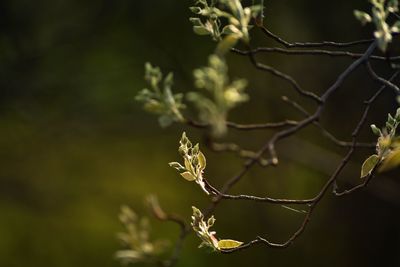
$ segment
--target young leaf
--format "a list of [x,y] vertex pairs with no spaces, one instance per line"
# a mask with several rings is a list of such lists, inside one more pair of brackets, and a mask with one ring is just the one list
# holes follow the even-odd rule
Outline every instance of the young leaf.
[[[209,63],[207,67],[196,69],[193,73],[195,80],[195,86],[200,89],[204,89],[209,92],[202,93],[200,92],[191,92],[187,94],[187,99],[195,104],[199,111],[199,119],[204,122],[210,125],[213,136],[221,136],[226,133],[227,129],[226,122],[227,117],[230,110],[248,99],[248,97],[244,92],[245,86],[248,84],[242,79],[231,82],[230,81],[228,73],[228,67],[224,58],[216,55],[211,55],[209,58]],[[230,34],[224,40],[232,37]]]
[[193,31],[198,35],[209,35],[210,33],[210,32],[206,27],[202,26],[193,26]]
[[391,170],[399,166],[400,166],[400,149],[395,149],[397,150],[392,151],[383,161],[381,166],[379,168],[379,172],[382,172]]
[[218,249],[223,250],[227,250],[236,248],[242,245],[244,243],[239,241],[233,240],[228,239],[218,240]]
[[169,165],[170,167],[174,168],[179,171],[181,171],[185,170],[185,166],[184,168],[180,163],[176,162],[170,162]]
[[390,0],[389,2],[388,0],[387,7],[388,11],[392,13],[397,12],[399,9],[398,5],[399,5],[398,1],[396,0]]
[[215,221],[215,218],[212,216],[208,219],[207,224],[204,220],[204,216],[200,210],[195,207],[192,207],[193,211],[193,213],[191,225],[193,229],[197,235],[202,241],[202,242],[199,247],[200,248],[205,246],[210,248],[214,250],[214,251],[218,249],[218,240],[215,236],[216,233],[214,231],[210,231],[210,226],[211,228]]
[[[124,265],[131,263],[144,262],[150,262],[158,260],[161,253],[164,253],[166,242],[159,240],[152,240],[149,238],[150,234],[149,223],[146,217],[139,217],[133,210],[126,206],[122,206],[119,217],[125,228],[125,231],[118,234],[118,238],[123,243],[123,248],[115,253],[115,257]],[[156,201],[153,196],[153,201]]]
[[215,216],[212,216],[208,219],[207,224],[209,227],[213,226],[216,220],[214,217]]
[[188,160],[190,159],[184,158],[184,162],[186,170],[192,173],[194,173],[194,170],[192,165],[190,161]]
[[172,117],[168,115],[161,115],[158,119],[159,123],[162,128],[165,128],[169,126],[174,122],[173,117]]
[[236,35],[232,34],[227,36],[222,40],[221,40],[217,46],[216,50],[216,54],[217,54],[221,56],[225,55],[231,48],[235,46],[236,42],[237,43],[241,36],[240,35]]
[[369,0],[373,7],[371,15],[361,11],[357,10],[354,11],[354,14],[359,21],[364,25],[367,23],[372,22],[375,24],[376,29],[374,33],[375,38],[381,51],[384,52],[386,51],[388,44],[392,42],[393,36],[392,34],[398,31],[397,25],[390,26],[389,24],[391,21],[389,14],[398,12],[398,0]]
[[204,170],[206,166],[206,159],[204,155],[201,151],[199,151],[198,158],[199,163],[201,171],[202,170]]
[[196,177],[191,173],[187,171],[182,173],[181,172],[181,176],[188,181],[195,181],[196,179]]
[[361,178],[363,178],[370,174],[370,173],[375,167],[379,162],[379,158],[378,155],[374,155],[376,154],[372,155],[364,161],[364,162],[361,169]]
[[381,130],[375,125],[373,124],[370,126],[373,133],[378,136],[381,136],[382,134]]
[[365,25],[367,23],[371,22],[372,20],[371,16],[365,12],[357,10],[354,10],[354,14],[357,19],[363,24],[361,25]]
[[145,110],[151,113],[159,115],[159,123],[162,127],[166,127],[170,125],[174,122],[180,122],[185,121],[180,111],[186,107],[182,102],[182,94],[173,94],[171,90],[173,83],[173,74],[169,73],[164,79],[161,71],[159,67],[154,67],[149,63],[145,63],[145,79],[150,86],[149,88],[145,88],[140,91],[135,98],[138,101],[142,102]]
[[396,121],[400,121],[400,109],[399,107],[396,111],[396,113],[395,117]]

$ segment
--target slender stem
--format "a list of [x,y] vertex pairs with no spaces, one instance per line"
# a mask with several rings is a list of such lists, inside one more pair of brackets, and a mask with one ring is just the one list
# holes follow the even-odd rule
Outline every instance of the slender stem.
[[275,40],[275,41],[288,48],[299,47],[350,47],[352,46],[370,44],[374,42],[374,39],[367,39],[341,43],[341,42],[326,41],[318,42],[295,42],[291,43],[276,35],[269,30],[264,26],[261,26],[260,29],[269,37]]
[[[232,48],[231,51],[237,54],[241,55],[245,55],[263,53],[275,53],[289,55],[313,56],[319,56],[323,55],[331,57],[347,57],[353,59],[358,59],[364,55],[359,53],[354,53],[346,51],[333,51],[317,49],[309,50],[299,50],[287,49],[275,47],[259,47],[251,50],[243,50]],[[400,61],[400,56],[392,57],[387,58],[387,57],[372,55],[371,54],[370,59],[373,60],[387,61],[388,59],[393,62]]]

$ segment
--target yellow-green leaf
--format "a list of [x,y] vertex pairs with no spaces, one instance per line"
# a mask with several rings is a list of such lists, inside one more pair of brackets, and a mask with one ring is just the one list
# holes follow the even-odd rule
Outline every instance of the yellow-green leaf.
[[184,164],[186,168],[187,171],[194,172],[191,162],[185,157],[184,160]]
[[201,171],[202,170],[204,170],[206,166],[206,159],[204,155],[201,151],[199,151],[198,158],[199,163]]
[[191,173],[187,171],[188,172],[185,172],[181,173],[181,176],[185,179],[189,181],[192,181],[196,180],[196,177]]
[[233,240],[228,239],[218,240],[218,249],[223,250],[227,250],[236,248],[242,245],[244,243],[239,241]]
[[399,166],[400,166],[400,149],[395,149],[397,150],[392,151],[383,161],[381,166],[379,168],[379,172],[382,172],[391,170]]
[[227,35],[224,39],[220,41],[218,45],[217,44],[216,52],[219,56],[223,56],[224,55],[233,47],[234,47],[240,38],[239,38],[238,34],[229,34],[231,35]]
[[364,161],[364,162],[361,169],[361,178],[366,177],[375,167],[379,162],[379,158],[378,155],[374,155],[376,154],[372,155]]
[[193,30],[196,34],[201,35],[209,35],[210,33],[210,32],[206,27],[202,26],[193,26]]

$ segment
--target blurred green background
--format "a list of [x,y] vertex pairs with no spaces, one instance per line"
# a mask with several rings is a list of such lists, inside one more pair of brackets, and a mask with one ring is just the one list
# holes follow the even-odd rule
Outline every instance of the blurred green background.
[[[190,1],[169,0],[151,1],[140,0],[34,1],[2,0],[0,7],[0,266],[9,267],[119,266],[112,256],[120,247],[114,234],[123,230],[117,219],[120,205],[127,204],[141,214],[147,214],[142,199],[149,193],[157,193],[164,209],[181,214],[189,219],[192,205],[202,208],[207,207],[207,197],[195,186],[182,180],[166,163],[178,160],[177,145],[181,132],[186,129],[192,140],[202,142],[203,131],[177,125],[161,130],[155,117],[142,111],[140,105],[133,100],[137,91],[144,87],[143,63],[149,61],[167,71],[175,71],[177,91],[192,91],[192,70],[205,64],[215,45],[209,38],[195,36],[188,21]],[[198,249],[199,240],[193,235],[186,240],[179,266],[400,266],[400,198],[398,173],[393,172],[374,180],[369,188],[338,200],[329,194],[321,203],[304,234],[287,250],[275,250],[260,246],[231,255],[210,254]],[[338,163],[345,150],[333,146],[313,127],[279,145],[282,161],[278,168],[263,170],[256,166],[233,191],[278,197],[309,197],[315,194]],[[362,27],[352,16],[353,9],[365,9],[369,6],[365,0],[307,1],[267,0],[265,24],[270,30],[291,41],[314,41],[327,40],[350,41],[370,36],[372,28]],[[246,202],[223,202],[215,212],[218,236],[247,241],[260,234],[276,241],[284,241],[296,228],[303,216],[283,208]],[[311,111],[315,106],[296,95],[286,83],[254,69],[246,58],[231,54],[229,58],[231,77],[246,77],[250,82],[248,92],[253,100],[236,109],[231,115],[230,120],[246,123],[281,120],[286,118],[301,119],[300,115],[282,102],[279,96],[286,95],[301,103]],[[366,75],[366,70],[361,67],[331,99],[321,122],[340,138],[349,139],[351,131],[361,114],[362,102],[379,87]],[[321,94],[352,60],[323,57],[269,55],[260,56],[259,60],[292,74],[303,87]],[[217,186],[240,170],[241,160],[231,154],[215,154],[204,148],[208,160],[207,177]],[[258,149],[273,132],[240,133],[231,131],[226,139],[240,143],[246,148]],[[388,91],[374,107],[368,122],[382,125],[387,113],[395,111],[396,105],[392,92]],[[344,187],[357,183],[362,160],[372,151],[360,150],[340,179]],[[174,240],[178,233],[177,226],[152,221],[155,237]],[[253,45],[276,46],[274,42],[256,30],[252,32]],[[391,74],[385,63],[373,64],[384,78]],[[366,126],[361,138],[373,142],[374,138]],[[363,52],[363,46],[354,49]]]

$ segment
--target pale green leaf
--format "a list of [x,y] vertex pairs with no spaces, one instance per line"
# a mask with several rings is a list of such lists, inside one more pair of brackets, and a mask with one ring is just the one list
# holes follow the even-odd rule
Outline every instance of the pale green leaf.
[[199,151],[198,158],[199,163],[201,171],[202,170],[204,170],[206,166],[206,159],[204,155],[201,151]]
[[240,33],[240,31],[236,26],[232,25],[228,25],[226,26],[222,29],[221,34],[225,34],[227,35],[232,34],[236,34]]
[[202,11],[202,9],[198,7],[193,6],[195,7],[189,7],[190,11],[196,14],[200,14]]
[[[395,119],[396,121],[400,121],[400,109],[399,107],[396,111]],[[400,20],[399,23],[400,25]]]
[[223,55],[227,53],[231,48],[235,46],[237,42],[240,38],[237,34],[229,34],[231,35],[227,35],[224,39],[220,41],[216,49],[216,53],[219,55]]
[[199,145],[197,142],[193,148],[192,152],[193,154],[197,154],[199,151]]
[[185,156],[184,161],[184,163],[186,170],[193,173],[194,171],[191,163]]
[[361,178],[366,177],[375,167],[379,162],[379,158],[378,155],[374,155],[376,154],[372,155],[364,161],[364,162],[361,169]]
[[371,16],[365,12],[357,10],[354,10],[354,16],[363,24],[361,25],[365,25],[367,23],[371,22],[372,20]]
[[171,88],[171,87],[173,84],[174,77],[172,72],[168,73],[164,80],[164,87],[166,87]]
[[196,178],[192,173],[187,171],[188,172],[185,172],[181,173],[181,176],[188,181],[195,181],[196,179]]
[[165,108],[163,104],[158,101],[153,99],[148,99],[150,100],[147,100],[143,107],[146,111],[158,114],[162,114],[165,110]]
[[259,16],[257,15],[262,12],[264,8],[263,5],[254,5],[249,7],[251,11],[253,17]]
[[188,143],[188,139],[185,132],[183,132],[182,135],[180,142],[182,145],[186,145]]
[[193,25],[194,26],[202,26],[203,24],[200,19],[201,18],[192,17],[188,19],[190,20],[190,21]]
[[381,136],[382,134],[381,130],[375,125],[373,124],[370,126],[373,133],[378,136]]
[[244,243],[239,241],[233,240],[228,239],[218,240],[218,249],[223,250],[227,250],[236,248],[242,245]]
[[166,115],[161,115],[158,119],[159,123],[162,128],[165,128],[169,126],[173,123],[173,118],[170,117],[172,116]]
[[389,2],[388,0],[387,8],[389,12],[394,13],[398,11],[399,10],[398,6],[399,4],[397,0],[390,0]]
[[202,212],[196,207],[194,206],[192,206],[193,216],[196,218],[202,218],[203,216]]
[[208,220],[207,222],[208,226],[209,227],[213,226],[216,220],[214,217],[215,216],[211,216]]
[[379,172],[382,172],[391,170],[399,166],[400,166],[400,149],[395,149],[397,150],[392,151],[383,161],[381,166],[379,168]]
[[209,35],[210,33],[210,32],[206,27],[202,26],[193,26],[193,30],[196,34],[201,35]]
[[179,171],[183,171],[185,170],[185,166],[184,168],[180,163],[176,162],[170,162],[169,165],[170,166],[174,168]]

